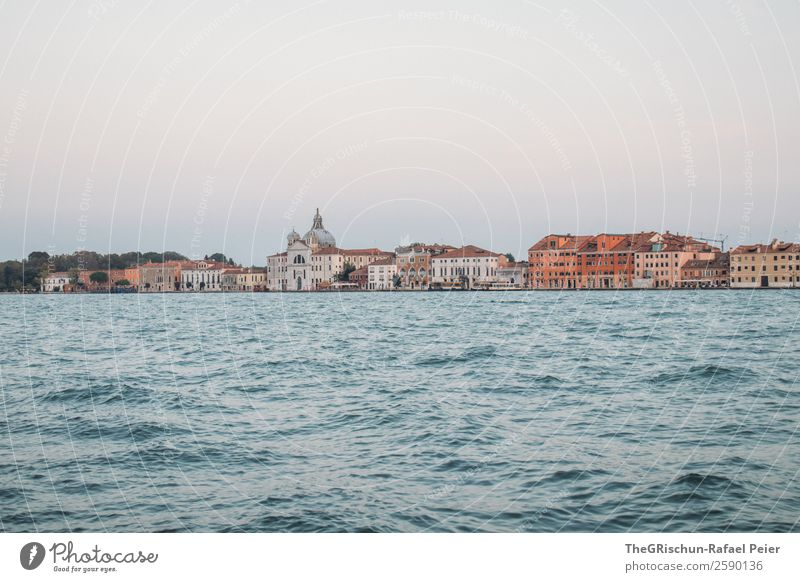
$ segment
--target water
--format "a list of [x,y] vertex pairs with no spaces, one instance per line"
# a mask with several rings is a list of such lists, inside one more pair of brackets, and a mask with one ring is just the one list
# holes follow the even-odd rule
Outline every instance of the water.
[[800,512],[800,386],[800,292],[717,292],[454,293],[0,296],[0,530],[18,531],[797,531]]

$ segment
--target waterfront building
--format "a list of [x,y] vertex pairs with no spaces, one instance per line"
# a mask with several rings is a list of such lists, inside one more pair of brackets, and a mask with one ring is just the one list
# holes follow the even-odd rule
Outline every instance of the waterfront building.
[[42,279],[42,291],[46,293],[63,292],[71,287],[69,273],[65,272],[52,272]]
[[679,235],[667,231],[642,242],[636,250],[634,258],[635,268],[633,286],[637,288],[668,288],[685,287],[682,280],[683,267],[689,261],[715,261],[721,253],[720,249],[686,235]]
[[230,268],[225,263],[203,260],[197,261],[183,262],[180,274],[180,290],[185,291],[222,291],[222,275],[226,268]]
[[252,268],[227,268],[223,270],[222,279],[222,290],[228,292],[246,292],[263,291],[266,287],[266,275],[264,269]]
[[510,260],[506,265],[497,267],[497,280],[495,287],[499,288],[518,289],[528,288],[529,268],[529,263],[525,261],[511,262]]
[[800,287],[800,244],[783,242],[776,239],[769,244],[742,245],[732,250],[730,256],[730,287],[735,288],[785,288]]
[[139,267],[138,266],[134,267],[123,269],[123,279],[128,281],[130,286],[138,288],[140,279],[139,272]]
[[730,257],[728,253],[719,253],[711,259],[692,259],[687,261],[681,266],[680,283],[680,288],[725,288],[729,286]]
[[321,215],[317,209],[311,228],[302,238],[293,230],[287,237],[287,251],[267,257],[267,286],[270,291],[305,291],[331,288],[347,265],[351,265],[357,270],[365,267],[374,262],[392,257],[391,253],[376,248],[358,249],[342,249],[337,247],[335,239],[331,233],[324,228]]
[[[134,282],[139,280],[138,269],[89,269],[78,271],[78,283],[84,290],[93,291],[107,291],[116,286],[120,282],[128,282],[127,286],[135,286]],[[92,275],[99,272],[107,274],[107,281],[102,283],[92,281]],[[133,281],[128,277],[133,277]]]
[[554,235],[546,236],[529,249],[529,275],[530,285],[534,288],[563,289],[620,289],[629,288],[633,285],[635,249],[658,235],[653,232],[643,232],[635,234],[612,234],[604,233],[592,236]]
[[530,288],[543,289],[559,289],[563,285],[570,285],[569,289],[574,283],[574,275],[577,271],[577,256],[578,248],[591,237],[585,236],[550,234],[543,238],[531,247],[528,252],[529,274],[528,280]]
[[193,264],[188,261],[169,261],[162,263],[147,263],[139,266],[139,279],[138,288],[139,292],[168,292],[179,291],[181,288],[181,275],[183,264],[189,267]]
[[488,288],[497,282],[497,269],[509,263],[506,256],[471,245],[467,245],[430,258],[431,272],[431,286],[439,288],[458,288],[469,289]]
[[592,236],[548,235],[529,248],[529,280],[531,288],[548,289],[615,289],[638,288],[669,288],[681,286],[681,267],[689,260],[700,260],[713,261],[720,255],[720,249],[688,236],[669,233],[642,232],[630,234],[611,234],[605,233]]
[[398,269],[396,260],[393,258],[388,258],[372,263],[367,267],[368,275],[367,289],[372,290],[391,290],[395,288],[394,282]]
[[400,289],[426,289],[430,287],[431,279],[431,258],[456,249],[450,245],[430,244],[416,244],[397,247],[395,251],[397,272],[400,282]]
[[349,274],[348,281],[349,282],[359,289],[366,289],[368,284],[368,266],[364,266],[353,271]]

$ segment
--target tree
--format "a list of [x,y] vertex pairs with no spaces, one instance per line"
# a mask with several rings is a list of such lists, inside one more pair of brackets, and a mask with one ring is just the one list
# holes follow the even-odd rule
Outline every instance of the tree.
[[349,277],[352,272],[356,270],[354,265],[348,262],[344,262],[343,269],[336,277],[337,281],[341,282],[345,282],[349,281]]
[[507,258],[509,262],[515,262],[515,259],[513,254],[509,253],[505,253],[505,257]]
[[69,269],[68,274],[70,284],[75,285],[79,284],[79,270],[80,269],[72,267],[74,268]]
[[126,279],[119,279],[121,280],[117,280],[115,283],[116,286],[130,286],[130,281]]
[[399,275],[395,274],[393,277],[393,285],[395,289],[399,289],[401,287],[402,281],[401,277]]
[[103,271],[98,271],[91,273],[89,278],[90,282],[97,284],[104,284],[108,282],[109,278],[108,273]]

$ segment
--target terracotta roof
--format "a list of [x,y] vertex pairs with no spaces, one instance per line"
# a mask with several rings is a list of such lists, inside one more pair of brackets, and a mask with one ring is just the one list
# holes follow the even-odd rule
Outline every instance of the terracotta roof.
[[365,255],[371,256],[382,255],[392,256],[393,253],[376,248],[356,249],[344,249],[336,247],[323,247],[316,250],[311,254],[316,255],[329,255],[340,254],[344,256]]
[[753,254],[776,253],[786,252],[791,253],[800,252],[800,244],[796,243],[788,243],[781,241],[774,240],[771,244],[767,244],[741,245],[732,250],[730,254]]
[[492,257],[499,257],[499,254],[471,245],[467,245],[457,249],[455,249],[440,255],[432,257],[433,260],[457,258]]
[[312,255],[326,255],[343,254],[342,250],[336,247],[322,247],[312,252]]
[[[527,250],[532,251],[555,250],[568,249],[576,249],[580,246],[587,240],[591,238],[591,236],[584,235],[558,234],[550,234],[543,238]],[[555,248],[550,248],[550,243],[554,238],[558,244]]]
[[693,269],[716,268],[729,268],[729,257],[728,253],[723,253],[712,259],[692,259],[685,262],[681,267],[681,269]]
[[342,253],[346,255],[393,255],[393,253],[386,251],[381,250],[377,248],[367,248],[365,249],[353,249],[347,250],[341,249]]
[[394,258],[387,258],[372,263],[368,266],[381,266],[395,264],[395,262]]

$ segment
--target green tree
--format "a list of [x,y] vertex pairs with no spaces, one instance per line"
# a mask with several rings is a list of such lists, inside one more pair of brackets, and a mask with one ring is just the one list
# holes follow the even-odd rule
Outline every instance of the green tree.
[[355,266],[348,262],[344,262],[343,269],[336,277],[337,281],[341,282],[345,282],[349,281],[350,274],[356,270]]
[[97,271],[90,274],[89,280],[93,283],[100,284],[104,284],[108,282],[109,278],[107,272],[101,271]]
[[115,282],[115,285],[118,286],[122,287],[123,286],[130,286],[130,281],[126,279],[120,279]]
[[507,258],[509,262],[515,262],[515,259],[513,254],[509,253],[505,253],[505,257]]

